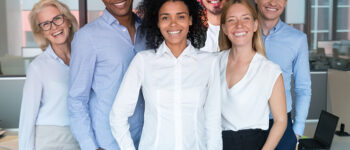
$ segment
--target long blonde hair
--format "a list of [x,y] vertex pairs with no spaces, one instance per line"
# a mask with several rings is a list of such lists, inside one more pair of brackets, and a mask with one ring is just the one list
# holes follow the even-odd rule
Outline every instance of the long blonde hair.
[[69,7],[63,3],[58,1],[59,0],[41,0],[33,6],[32,10],[29,15],[29,19],[32,31],[35,39],[37,43],[42,50],[45,50],[48,46],[50,44],[49,40],[44,37],[40,28],[38,25],[39,23],[37,19],[37,15],[38,15],[42,8],[49,6],[53,6],[57,8],[71,24],[68,40],[70,46],[70,44],[73,38],[75,32],[77,31],[78,27],[77,21],[70,11]]
[[[245,0],[229,0],[225,5],[222,12],[220,24],[219,41],[219,43],[220,51],[225,50],[232,48],[232,43],[227,36],[227,35],[224,34],[222,27],[225,23],[228,10],[232,5],[237,4],[241,4],[247,7],[248,9],[251,13],[253,17],[254,21],[258,21],[258,15],[255,8],[248,2]],[[265,50],[262,38],[262,32],[259,23],[258,24],[257,30],[253,35],[253,39],[252,43],[253,45],[253,49],[257,52],[265,56]]]

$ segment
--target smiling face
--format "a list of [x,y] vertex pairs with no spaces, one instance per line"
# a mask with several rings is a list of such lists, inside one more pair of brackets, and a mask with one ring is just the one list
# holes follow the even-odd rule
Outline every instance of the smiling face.
[[210,13],[214,15],[220,15],[224,6],[224,4],[225,4],[227,0],[202,0],[202,3],[206,9],[208,13]]
[[[64,22],[60,25],[56,25],[52,23],[51,28],[51,29],[46,31],[42,30],[41,31],[44,37],[50,41],[51,45],[55,45],[68,44],[68,40],[71,24],[67,19],[63,18],[64,20]],[[41,9],[37,16],[37,21],[40,23],[51,21],[58,16],[62,14],[61,13],[56,7],[52,6],[48,6]]]
[[186,46],[187,36],[189,30],[189,26],[192,25],[192,17],[189,16],[189,12],[187,7],[183,1],[166,1],[161,7],[158,14],[158,28],[160,29],[161,33],[162,34],[167,45],[177,45]]
[[122,17],[129,15],[131,15],[132,10],[132,6],[133,0],[103,0],[104,5],[105,3],[106,8],[113,16],[117,18]]
[[287,4],[287,0],[255,0],[255,1],[257,5],[260,17],[265,20],[270,20],[274,21],[279,19],[280,15],[284,12],[283,11]]
[[256,32],[258,27],[258,21],[253,18],[252,14],[246,6],[242,4],[233,4],[228,9],[227,14],[225,20],[225,24],[222,25],[222,27],[224,34],[228,37],[231,42],[233,47],[247,46],[252,45],[252,40],[254,32]]

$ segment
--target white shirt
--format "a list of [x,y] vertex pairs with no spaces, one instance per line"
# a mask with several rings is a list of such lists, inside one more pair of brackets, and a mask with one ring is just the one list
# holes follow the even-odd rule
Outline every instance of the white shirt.
[[207,36],[206,40],[205,45],[204,47],[200,49],[201,51],[212,52],[219,52],[219,47],[218,42],[219,36],[220,26],[216,26],[211,24],[208,21],[209,26],[207,30]]
[[252,60],[246,73],[241,80],[234,85],[231,89],[228,88],[226,80],[226,69],[229,53],[229,49],[221,53],[220,63],[220,67],[222,92],[222,126],[223,130],[230,130],[235,131],[247,129],[258,129],[267,130],[269,126],[269,104],[268,102],[271,96],[274,85],[278,78],[281,73],[279,66],[266,59],[265,57],[258,53],[256,53]]
[[44,125],[67,126],[69,125],[68,111],[66,103],[68,88],[68,78],[69,68],[54,52],[50,45],[45,51],[45,52],[36,57],[30,65],[26,75],[26,80],[24,85],[19,127],[19,150],[34,150],[35,128],[36,125]]
[[163,42],[157,50],[150,50],[139,52],[132,61],[125,75],[122,83],[115,100],[110,116],[110,121],[113,134],[122,150],[131,149],[135,149],[130,136],[128,118],[133,114],[139,92],[141,87],[145,102],[144,125],[138,150],[222,150],[221,124],[220,77],[217,56],[211,53],[202,52],[194,48],[190,43],[178,58],[174,57],[169,49],[164,42]]

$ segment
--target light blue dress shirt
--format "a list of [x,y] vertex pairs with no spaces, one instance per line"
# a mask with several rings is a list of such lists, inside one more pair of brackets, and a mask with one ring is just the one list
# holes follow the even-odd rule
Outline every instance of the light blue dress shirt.
[[[127,28],[119,24],[119,21],[106,10],[104,10],[103,15],[92,22],[86,25],[76,33],[72,45],[72,51],[70,65],[70,85],[68,97],[68,107],[71,125],[71,129],[75,137],[79,143],[82,150],[94,150],[100,147],[109,150],[118,150],[119,147],[112,134],[109,121],[109,114],[124,75],[131,61],[137,52],[145,49],[145,40],[140,35],[138,30],[135,35],[135,46],[132,42]],[[139,99],[133,116],[129,118],[130,131],[136,147],[137,147],[141,133],[143,124],[143,120],[144,104],[142,96]],[[135,27],[138,29],[141,20],[134,15],[136,19]]]
[[307,42],[307,38],[305,34],[295,29],[280,20],[275,27],[271,29],[268,36],[263,35],[263,38],[267,57],[272,61],[280,66],[282,70],[282,75],[284,79],[284,83],[287,103],[287,111],[291,113],[292,107],[291,84],[291,78],[293,74],[293,76],[295,87],[294,89],[295,93],[295,117],[293,129],[296,134],[302,135],[304,131],[305,123],[308,113],[311,97],[311,84],[309,64],[309,55]]

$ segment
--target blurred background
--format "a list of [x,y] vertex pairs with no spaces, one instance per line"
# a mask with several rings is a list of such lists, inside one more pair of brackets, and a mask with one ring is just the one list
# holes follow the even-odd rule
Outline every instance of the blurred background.
[[[325,110],[332,111],[338,115],[346,112],[337,112],[350,106],[350,82],[350,46],[350,0],[288,0],[288,4],[282,16],[282,20],[299,30],[307,34],[309,47],[311,75],[312,79],[312,100],[307,123],[313,126],[317,121],[321,110]],[[29,64],[36,56],[42,52],[36,43],[32,34],[28,20],[28,16],[33,6],[38,0],[0,0],[0,106],[0,128],[9,128],[14,129],[18,128],[19,112],[21,106],[22,90],[25,79],[26,70]],[[104,5],[101,0],[60,0],[69,6],[81,26],[99,17],[104,9]],[[350,113],[341,118],[341,122],[348,122]],[[134,0],[134,8],[135,8],[141,0]]]

